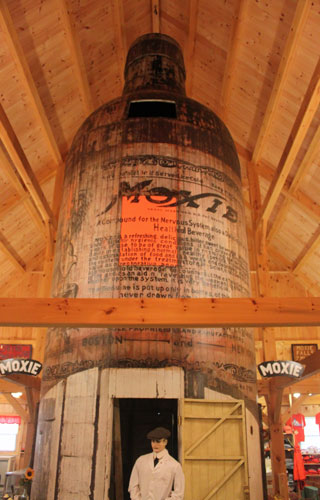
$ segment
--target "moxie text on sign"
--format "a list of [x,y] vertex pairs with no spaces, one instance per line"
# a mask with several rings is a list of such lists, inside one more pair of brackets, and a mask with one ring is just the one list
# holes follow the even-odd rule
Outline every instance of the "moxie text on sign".
[[262,377],[283,376],[287,376],[295,378],[301,377],[305,367],[301,364],[297,362],[291,361],[286,361],[282,360],[280,361],[267,361],[262,363],[258,365],[258,370]]
[[42,368],[42,364],[36,360],[28,359],[8,359],[0,362],[0,374],[2,375],[16,373],[22,373],[28,375],[33,375],[35,376],[39,374]]

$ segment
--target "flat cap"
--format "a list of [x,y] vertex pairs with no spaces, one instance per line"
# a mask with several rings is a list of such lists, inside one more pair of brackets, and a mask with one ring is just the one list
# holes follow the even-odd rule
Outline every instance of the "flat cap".
[[149,439],[167,439],[169,438],[171,434],[169,430],[165,428],[161,427],[158,427],[148,432],[147,437]]

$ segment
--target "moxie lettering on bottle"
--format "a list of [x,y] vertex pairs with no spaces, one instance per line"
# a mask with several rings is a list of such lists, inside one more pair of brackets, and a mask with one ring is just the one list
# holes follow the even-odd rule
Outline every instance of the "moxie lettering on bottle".
[[210,192],[193,195],[192,196],[191,191],[181,190],[171,190],[165,187],[159,187],[149,188],[150,184],[154,181],[150,180],[147,180],[140,182],[131,187],[128,182],[121,182],[118,195],[114,195],[111,200],[111,201],[102,212],[97,215],[99,216],[103,215],[111,210],[121,196],[126,196],[128,200],[132,197],[131,203],[138,203],[140,196],[145,196],[148,202],[165,207],[176,207],[184,204],[188,207],[197,209],[200,205],[195,201],[213,196],[213,202],[206,210],[212,213],[216,213],[219,209],[223,208],[225,211],[221,216],[233,223],[236,223],[238,219],[237,211],[228,205],[224,207],[225,198],[219,194]]

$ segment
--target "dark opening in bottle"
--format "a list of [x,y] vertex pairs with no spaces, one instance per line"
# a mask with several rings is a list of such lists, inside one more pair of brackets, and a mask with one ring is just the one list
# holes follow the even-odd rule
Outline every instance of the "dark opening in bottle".
[[132,101],[129,107],[128,118],[154,117],[173,118],[177,118],[176,109],[176,103],[172,101],[156,100],[142,100],[140,101]]

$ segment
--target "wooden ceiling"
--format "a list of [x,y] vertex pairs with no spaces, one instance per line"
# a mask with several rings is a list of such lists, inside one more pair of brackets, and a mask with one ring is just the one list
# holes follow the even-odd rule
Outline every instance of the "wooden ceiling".
[[37,296],[40,289],[34,286],[35,278],[43,273],[45,264],[51,261],[60,200],[64,161],[76,131],[87,116],[97,107],[122,94],[124,62],[128,48],[137,37],[149,32],[159,32],[170,35],[178,41],[183,49],[187,73],[187,95],[199,101],[221,116],[233,135],[240,157],[247,214],[249,245],[251,249],[251,270],[255,274],[257,263],[254,253],[263,253],[269,269],[274,272],[287,272],[296,278],[310,294],[320,296],[320,199],[320,59],[320,0],[188,0],[0,0],[0,100],[1,104],[0,153],[0,296]]

